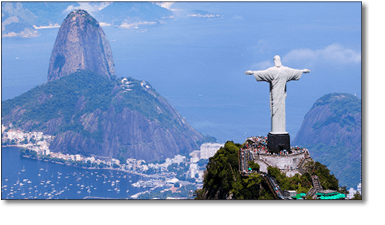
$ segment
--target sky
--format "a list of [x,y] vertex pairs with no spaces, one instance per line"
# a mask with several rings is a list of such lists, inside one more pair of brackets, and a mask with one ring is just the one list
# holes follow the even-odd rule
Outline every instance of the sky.
[[[269,84],[264,82],[256,82],[254,78],[243,73],[247,70],[263,70],[273,66],[273,57],[280,54],[283,65],[296,69],[308,69],[312,72],[303,75],[299,81],[292,81],[287,84],[286,115],[286,127],[293,140],[306,114],[317,99],[332,92],[349,93],[361,98],[361,2],[346,3],[308,2],[273,3],[269,2],[174,2],[158,3],[173,12],[175,18],[167,20],[162,24],[140,26],[136,29],[122,29],[110,27],[103,27],[112,48],[116,72],[119,77],[131,77],[149,82],[153,88],[168,100],[194,128],[203,134],[214,136],[221,142],[232,140],[242,144],[247,136],[267,135],[270,130]],[[5,99],[16,96],[35,86],[45,82],[50,55],[57,31],[57,27],[55,31],[39,30],[43,35],[33,40],[3,41],[4,64],[3,79]],[[94,13],[101,8],[92,7],[83,1],[80,6]],[[13,47],[23,41],[23,56],[14,51]],[[25,66],[18,66],[22,61]],[[13,82],[17,77],[19,82]],[[41,54],[35,55],[36,50]],[[100,4],[104,7],[108,4]]]

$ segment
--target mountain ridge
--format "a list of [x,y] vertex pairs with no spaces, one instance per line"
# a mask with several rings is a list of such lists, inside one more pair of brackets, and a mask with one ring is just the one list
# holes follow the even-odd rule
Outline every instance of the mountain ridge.
[[7,126],[12,123],[13,127],[28,131],[38,131],[55,136],[50,146],[50,151],[74,154],[95,155],[118,158],[122,161],[127,158],[143,159],[147,161],[161,160],[172,157],[178,154],[187,154],[192,151],[198,149],[201,143],[211,137],[205,137],[190,126],[184,118],[146,81],[140,81],[130,77],[124,78],[119,78],[114,74],[112,53],[108,46],[108,41],[97,21],[86,12],[82,10],[76,10],[68,15],[64,21],[58,33],[58,37],[53,49],[49,67],[48,82],[38,86],[23,94],[7,101],[2,101],[2,115],[3,123]]
[[310,150],[312,157],[316,160],[326,165],[336,176],[340,181],[341,185],[352,187],[356,187],[361,181],[361,100],[354,95],[343,93],[332,93],[324,96],[317,100],[309,111],[305,116],[302,125],[295,138],[292,144],[303,146]]

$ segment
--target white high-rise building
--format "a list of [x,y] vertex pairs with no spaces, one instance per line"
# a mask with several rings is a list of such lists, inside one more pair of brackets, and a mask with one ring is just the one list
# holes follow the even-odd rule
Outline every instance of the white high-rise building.
[[357,192],[354,188],[350,188],[349,191],[348,198],[351,199],[353,198],[355,193]]
[[361,190],[361,183],[359,183],[357,187],[357,191],[361,194],[359,195],[362,195]]
[[200,158],[203,159],[207,159],[215,155],[216,152],[222,147],[224,147],[224,144],[216,143],[205,143],[201,145],[200,150]]
[[198,171],[198,165],[193,163],[191,163],[190,166],[189,171],[190,169],[190,178],[195,178],[195,175]]

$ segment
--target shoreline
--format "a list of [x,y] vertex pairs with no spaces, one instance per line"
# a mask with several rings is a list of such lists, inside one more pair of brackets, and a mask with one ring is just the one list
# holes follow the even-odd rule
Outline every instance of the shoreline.
[[[38,157],[34,158],[29,156],[21,156],[20,154],[21,157],[30,159],[35,160],[44,161],[46,162],[58,164],[66,166],[76,167],[84,169],[97,170],[112,170],[114,171],[127,173],[144,177],[149,178],[155,178],[159,176],[162,177],[162,175],[153,174],[153,175],[139,173],[139,172],[132,171],[128,171],[123,169],[113,168],[105,168],[87,167],[80,167],[69,164],[70,163],[57,162],[45,159],[41,159]],[[28,146],[20,145],[1,145],[2,148],[12,147],[17,148],[25,148]]]

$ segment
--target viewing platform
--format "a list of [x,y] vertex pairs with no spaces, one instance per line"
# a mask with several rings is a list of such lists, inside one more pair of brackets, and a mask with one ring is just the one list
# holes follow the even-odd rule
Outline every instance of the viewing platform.
[[262,136],[256,137],[249,137],[244,145],[239,152],[240,166],[241,173],[246,175],[250,172],[248,168],[248,162],[253,161],[259,165],[260,167],[259,171],[261,172],[268,173],[267,168],[270,166],[278,168],[283,172],[289,177],[291,177],[298,173],[298,174],[302,174],[305,172],[302,168],[306,161],[312,160],[309,153],[308,149],[295,146],[292,146],[290,149],[281,151],[277,153],[271,153],[267,146],[267,138]]

